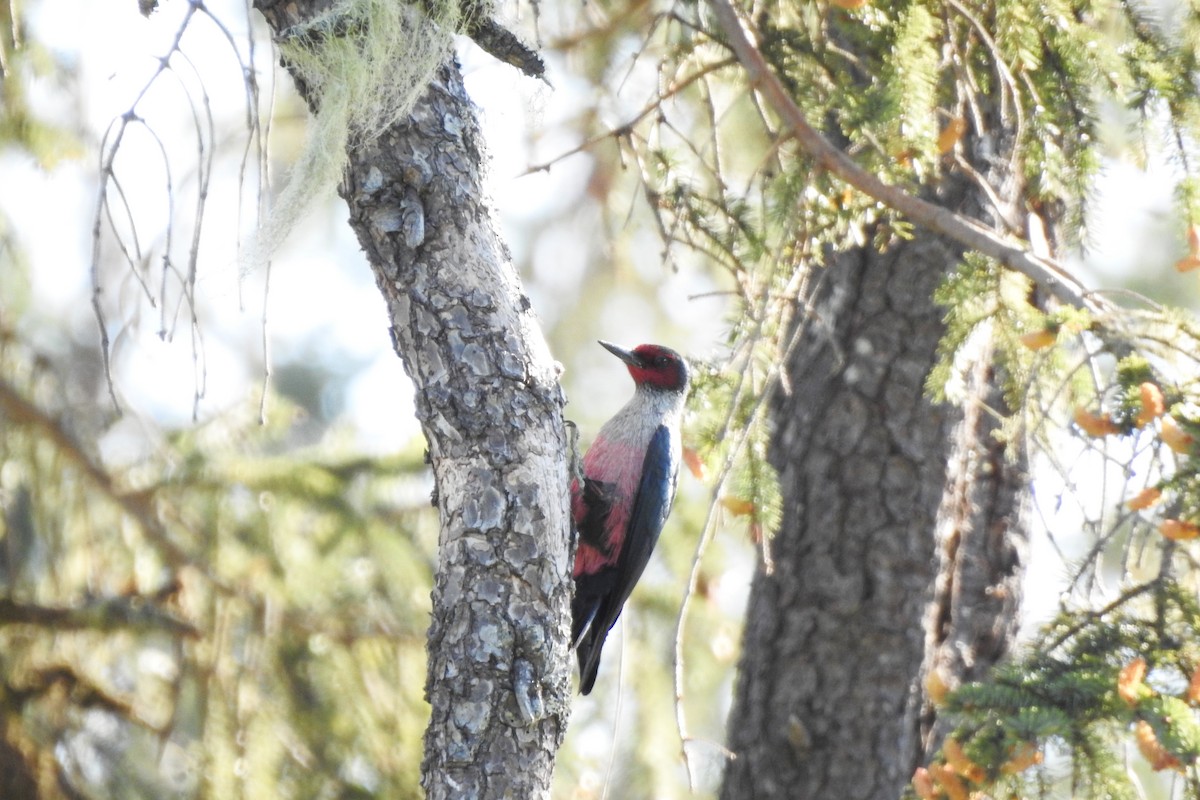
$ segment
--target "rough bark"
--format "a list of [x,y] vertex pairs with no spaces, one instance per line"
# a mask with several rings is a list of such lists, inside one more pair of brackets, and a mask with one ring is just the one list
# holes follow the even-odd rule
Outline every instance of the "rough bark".
[[[370,262],[391,317],[394,346],[415,386],[417,415],[427,438],[441,523],[428,652],[427,692],[432,718],[426,732],[423,782],[428,798],[548,797],[554,758],[564,733],[569,711],[568,607],[570,594],[567,449],[556,368],[494,224],[482,183],[484,152],[475,112],[466,96],[457,64],[446,64],[411,114],[373,142],[351,144],[349,165],[340,190],[350,209],[350,222]],[[277,33],[318,4],[260,4],[260,8]]]
[[[961,262],[963,246],[934,234],[936,224],[880,254],[869,247],[838,252],[797,307],[810,309],[804,339],[785,368],[791,392],[773,405],[775,429],[771,458],[781,475],[784,522],[771,544],[774,573],[760,569],[752,586],[737,690],[729,724],[730,760],[722,790],[723,798],[832,798],[894,800],[947,733],[928,690],[979,678],[1007,651],[1016,628],[1023,571],[1025,464],[1007,460],[989,408],[1004,411],[986,334],[978,336],[965,363],[965,398],[956,405],[935,405],[924,395],[924,382],[937,357],[945,310],[933,303],[934,288]],[[1015,124],[996,98],[977,94],[974,85],[956,89],[971,100],[971,126],[955,151],[971,168],[946,160],[944,175],[928,182],[922,194],[934,207],[994,230],[1006,230],[1029,216],[1019,173],[1014,171]]]
[[[928,400],[923,384],[935,360],[944,312],[932,300],[933,290],[961,256],[960,249],[927,235],[880,253],[865,248],[837,254],[816,284],[809,329],[787,368],[793,391],[775,404],[776,430],[771,457],[781,476],[785,522],[771,544],[774,572],[759,571],[752,586],[738,687],[729,725],[730,747],[736,757],[727,765],[723,798],[896,798],[938,738],[929,734],[937,718],[924,695],[926,670],[937,668],[947,684],[958,681],[963,666],[982,671],[1004,652],[1019,599],[1017,543],[1022,535],[1014,498],[1024,485],[1020,465],[1006,462],[978,406],[982,395],[995,400],[985,355],[964,411]],[[979,208],[959,195],[950,204]],[[922,621],[937,622],[928,636]]]
[[788,367],[795,388],[775,409],[777,427],[771,458],[780,473],[785,522],[771,543],[774,572],[759,571],[752,587],[737,696],[730,722],[730,749],[737,755],[726,770],[724,798],[894,798],[902,775],[901,763],[912,764],[916,755],[917,677],[925,648],[920,624],[934,576],[933,527],[942,492],[946,442],[955,420],[947,408],[932,405],[921,391],[941,332],[940,315],[929,298],[943,272],[946,252],[928,252],[930,243],[897,248],[881,258],[861,250],[837,256],[823,277],[813,316],[816,320]]
[[567,448],[556,369],[482,197],[480,133],[456,64],[443,67],[410,119],[353,157],[342,191],[351,208],[351,222],[372,264],[391,313],[394,344],[417,388],[417,414],[428,440],[442,522],[429,643],[428,697],[433,714],[425,738],[424,785],[429,798],[518,797],[548,796],[555,754],[563,736],[569,711],[569,666],[565,610],[570,598]]

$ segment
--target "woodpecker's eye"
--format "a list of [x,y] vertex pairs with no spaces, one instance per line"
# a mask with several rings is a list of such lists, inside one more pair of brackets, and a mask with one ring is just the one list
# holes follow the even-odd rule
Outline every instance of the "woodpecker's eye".
[[656,366],[663,367],[667,366],[670,362],[670,357],[663,355],[657,356],[654,362]]

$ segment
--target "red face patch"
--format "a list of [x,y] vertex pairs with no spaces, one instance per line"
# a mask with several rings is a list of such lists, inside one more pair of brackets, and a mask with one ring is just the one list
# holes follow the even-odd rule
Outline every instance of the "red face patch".
[[632,352],[641,363],[628,365],[629,372],[637,384],[643,384],[669,391],[678,391],[685,387],[687,382],[687,369],[685,363],[679,355],[671,349],[657,345],[644,344],[635,348]]

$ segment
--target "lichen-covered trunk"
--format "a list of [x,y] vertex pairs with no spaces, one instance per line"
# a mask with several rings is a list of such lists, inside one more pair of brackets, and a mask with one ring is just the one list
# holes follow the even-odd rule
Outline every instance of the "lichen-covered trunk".
[[[729,724],[729,745],[736,757],[727,764],[723,798],[864,798],[894,800],[937,739],[929,734],[937,715],[925,699],[926,674],[935,667],[949,684],[965,662],[980,670],[994,662],[1007,643],[1019,598],[1018,544],[1023,535],[1014,500],[1023,487],[1020,465],[1006,462],[977,403],[985,397],[995,402],[985,352],[963,409],[931,402],[923,390],[943,330],[942,311],[932,300],[934,290],[962,253],[934,237],[919,237],[880,253],[863,248],[837,254],[814,285],[808,330],[787,367],[791,392],[776,401],[772,460],[780,472],[784,504],[784,524],[771,543],[773,571],[759,570],[751,590],[738,688]],[[943,652],[947,646],[960,648],[956,661]]]
[[[483,186],[484,152],[477,120],[456,64],[445,64],[413,111],[372,142],[350,144],[350,160],[340,191],[349,206],[351,224],[369,260],[390,313],[394,346],[415,386],[417,414],[428,442],[441,524],[428,651],[427,693],[432,715],[426,732],[423,783],[428,798],[548,798],[555,755],[565,731],[569,711],[568,606],[571,593],[566,440],[556,368],[495,226]],[[323,0],[289,4],[260,0],[258,6],[277,33],[316,11]]]

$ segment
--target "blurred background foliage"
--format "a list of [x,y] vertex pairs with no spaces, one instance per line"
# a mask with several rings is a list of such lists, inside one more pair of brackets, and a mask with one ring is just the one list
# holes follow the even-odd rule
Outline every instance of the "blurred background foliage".
[[0,493],[5,511],[0,554],[0,689],[12,778],[5,797],[27,797],[13,762],[19,752],[41,796],[167,797],[416,796],[423,710],[423,645],[436,534],[419,443],[386,457],[365,457],[296,443],[294,422],[304,414],[281,399],[269,425],[256,425],[256,408],[230,409],[197,427],[164,432],[152,456],[121,466],[102,463],[68,406],[54,360],[37,355],[4,330],[0,390]]

